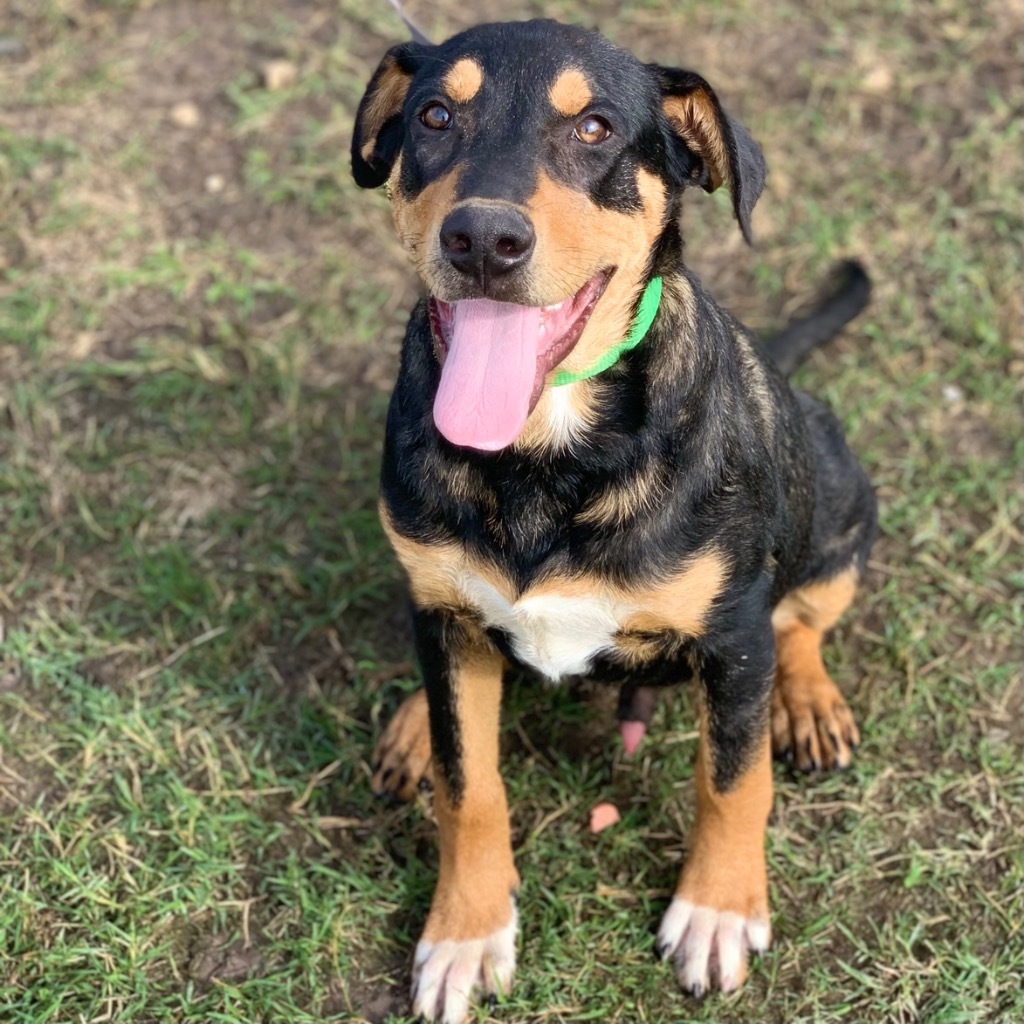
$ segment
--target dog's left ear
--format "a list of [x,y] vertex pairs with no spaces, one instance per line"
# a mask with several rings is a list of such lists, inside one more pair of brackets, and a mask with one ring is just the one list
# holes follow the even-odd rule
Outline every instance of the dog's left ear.
[[402,113],[409,86],[424,54],[434,47],[414,41],[394,46],[387,52],[371,79],[357,112],[351,151],[353,177],[358,185],[365,188],[377,188],[386,181],[401,149],[404,133]]
[[735,214],[747,243],[751,242],[750,214],[763,189],[767,170],[762,152],[745,127],[727,115],[709,84],[698,74],[685,70],[649,65],[658,83],[662,97],[662,107],[677,146],[681,143],[689,159],[679,165],[680,184],[699,184],[705,191],[712,192],[724,182],[728,182]]

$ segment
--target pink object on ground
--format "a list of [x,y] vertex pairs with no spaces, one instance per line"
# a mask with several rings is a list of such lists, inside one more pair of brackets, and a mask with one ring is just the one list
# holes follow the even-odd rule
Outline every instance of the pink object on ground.
[[595,834],[600,832],[618,823],[621,819],[620,813],[615,805],[608,802],[597,804],[590,812],[590,831]]
[[627,721],[619,722],[619,728],[624,750],[627,756],[632,756],[636,751],[646,732],[646,724],[641,721]]

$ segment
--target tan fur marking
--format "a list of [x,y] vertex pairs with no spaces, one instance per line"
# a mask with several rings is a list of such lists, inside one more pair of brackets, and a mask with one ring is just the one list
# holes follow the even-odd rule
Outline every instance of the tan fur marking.
[[591,87],[584,73],[579,68],[569,67],[561,72],[549,90],[549,100],[555,111],[565,117],[570,118],[582,113],[591,102],[593,98]]
[[461,744],[461,765],[466,787],[458,806],[453,806],[440,769],[435,765],[436,790],[435,807],[440,837],[440,867],[439,878],[423,936],[428,942],[482,938],[508,925],[511,911],[510,896],[519,886],[519,878],[513,861],[507,799],[498,768],[499,750],[499,729],[503,660],[496,652],[477,649],[465,653],[458,661],[455,674],[455,708]]
[[397,174],[393,172],[390,179],[393,189],[391,205],[393,218],[399,237],[415,268],[425,281],[430,281],[429,272],[434,263],[438,246],[438,237],[441,224],[454,205],[454,194],[463,168],[458,164],[442,177],[430,183],[414,199],[406,199],[396,187],[398,180]]
[[714,769],[706,706],[702,701],[700,727],[701,736],[695,769],[697,806],[696,819],[690,837],[690,854],[677,885],[676,895],[693,903],[768,921],[768,898],[765,850],[765,831],[772,800],[771,756],[766,727],[748,768],[726,792],[719,792],[714,785]]
[[663,635],[637,632],[628,633],[620,632],[615,639],[616,654],[624,661],[627,668],[631,671],[638,669],[651,660],[671,653],[683,643],[683,638],[679,637],[675,643],[666,643]]
[[694,557],[677,573],[665,581],[644,591],[641,595],[631,595],[640,605],[640,610],[623,623],[623,632],[652,633],[670,631],[692,637],[701,636],[707,615],[720,592],[727,575],[726,559],[717,551],[711,550]]
[[511,583],[492,566],[471,557],[461,545],[453,542],[434,544],[419,543],[401,535],[395,530],[386,507],[381,502],[379,512],[383,528],[398,558],[409,578],[412,595],[417,605],[423,608],[466,608],[466,600],[457,586],[460,575],[471,574],[484,579],[493,587],[513,599]]
[[363,159],[369,161],[375,147],[378,135],[385,122],[391,117],[400,112],[412,78],[400,69],[396,62],[392,59],[383,70],[362,117],[362,126],[366,140],[360,150]]
[[481,66],[475,59],[468,57],[463,57],[456,62],[445,74],[442,80],[442,86],[447,95],[457,103],[467,103],[474,99],[482,86],[484,78],[484,72]]
[[660,465],[652,464],[623,484],[610,487],[594,497],[577,517],[577,521],[594,525],[618,526],[654,508],[664,490],[665,483]]
[[663,182],[655,176],[641,169],[636,182],[645,208],[636,214],[599,208],[584,193],[558,182],[541,170],[536,191],[527,206],[538,238],[532,261],[537,287],[546,286],[546,294],[536,296],[536,304],[543,305],[559,301],[579,290],[596,272],[613,266],[617,269],[583,331],[580,340],[557,369],[578,374],[588,368],[611,346],[621,342],[629,330],[632,312],[640,293],[648,256],[663,227],[668,206]]
[[824,633],[835,625],[853,599],[859,580],[859,575],[856,566],[851,566],[829,580],[809,584],[786,595],[776,607],[772,616],[772,626],[778,632],[796,621],[820,633]]
[[717,189],[729,176],[729,164],[727,151],[710,97],[701,90],[682,96],[671,96],[663,98],[663,109],[670,122],[686,142],[705,162],[709,170],[713,189]]

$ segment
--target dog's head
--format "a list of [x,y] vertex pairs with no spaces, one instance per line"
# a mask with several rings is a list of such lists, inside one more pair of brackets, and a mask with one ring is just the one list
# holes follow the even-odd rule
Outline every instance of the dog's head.
[[409,42],[390,49],[373,76],[358,111],[352,149],[353,177],[364,188],[389,184],[398,234],[431,295],[432,326],[443,368],[435,409],[436,425],[451,442],[485,450],[501,449],[516,440],[554,368],[581,373],[626,335],[640,295],[649,278],[655,245],[676,216],[681,190],[696,185],[708,191],[727,185],[742,232],[749,238],[749,218],[766,176],[763,157],[746,130],[725,114],[708,82],[692,72],[643,64],[596,33],[548,21],[480,25],[437,46]]

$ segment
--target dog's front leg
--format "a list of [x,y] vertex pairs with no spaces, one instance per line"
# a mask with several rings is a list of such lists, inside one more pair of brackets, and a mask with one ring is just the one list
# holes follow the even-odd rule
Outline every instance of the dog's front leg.
[[435,786],[435,807],[440,839],[440,873],[427,923],[416,950],[413,974],[413,1010],[428,1020],[459,1024],[466,1020],[473,991],[478,988],[490,994],[509,991],[515,968],[516,896],[519,880],[513,861],[507,801],[499,770],[499,725],[503,660],[480,632],[463,626],[445,611],[420,610],[415,619],[416,641],[427,692]]
[[765,850],[765,830],[772,799],[772,783],[768,709],[773,659],[773,640],[767,615],[761,627],[745,635],[743,642],[726,644],[702,656],[700,667],[701,689],[700,740],[695,771],[696,793],[696,818],[690,838],[690,852],[657,938],[661,955],[674,961],[680,986],[698,998],[712,987],[715,975],[722,991],[734,991],[746,977],[748,950],[763,951],[771,941]]

